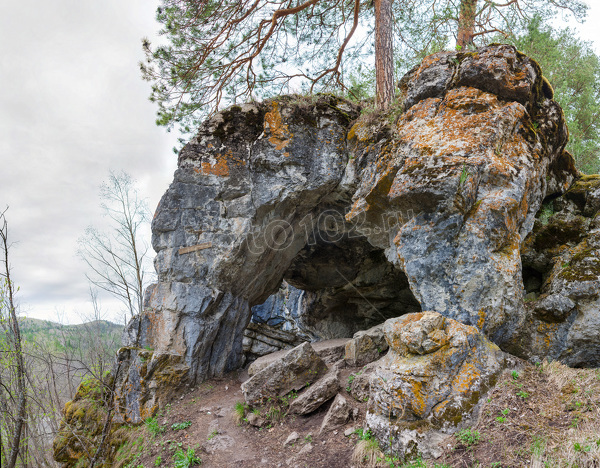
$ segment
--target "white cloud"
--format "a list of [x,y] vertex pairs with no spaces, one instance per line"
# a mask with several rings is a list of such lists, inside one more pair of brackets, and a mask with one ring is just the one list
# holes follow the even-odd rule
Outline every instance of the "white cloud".
[[[88,224],[102,225],[99,208],[98,187],[111,170],[125,169],[142,182],[144,193],[153,209],[172,178],[177,159],[171,151],[176,138],[155,125],[155,107],[148,101],[149,85],[141,80],[137,63],[142,59],[141,37],[152,36],[157,29],[153,14],[158,3],[136,0],[77,1],[61,0],[49,2],[27,0],[19,2],[5,2],[0,9],[0,153],[3,162],[0,177],[0,206],[10,205],[8,216],[13,241],[17,242],[11,252],[14,278],[21,289],[20,302],[29,316],[54,318],[56,309],[64,310],[66,321],[80,321],[77,312],[84,313],[90,310],[84,264],[76,257],[77,241]],[[121,306],[105,297],[105,308],[118,312]]]

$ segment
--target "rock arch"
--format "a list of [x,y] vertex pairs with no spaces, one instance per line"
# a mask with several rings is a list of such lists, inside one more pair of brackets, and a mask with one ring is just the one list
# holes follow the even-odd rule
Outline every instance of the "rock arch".
[[[119,386],[126,417],[136,421],[159,404],[161,389],[183,382],[192,384],[239,367],[242,361],[242,334],[250,319],[251,309],[277,291],[283,279],[320,297],[312,318],[319,333],[343,333],[317,326],[321,317],[343,314],[348,332],[363,319],[368,320],[372,301],[379,300],[384,317],[424,308],[477,327],[503,349],[523,357],[532,357],[527,332],[546,319],[526,306],[520,252],[545,197],[563,194],[577,175],[569,155],[563,151],[568,136],[562,112],[544,86],[540,67],[511,46],[493,45],[471,53],[440,53],[430,56],[400,82],[405,111],[392,123],[388,117],[363,112],[355,104],[327,94],[312,98],[292,96],[233,107],[208,119],[181,152],[173,183],[162,198],[152,224],[158,282],[146,291],[146,313],[129,324],[120,357],[130,365]],[[138,358],[145,347],[152,356],[148,364]]]

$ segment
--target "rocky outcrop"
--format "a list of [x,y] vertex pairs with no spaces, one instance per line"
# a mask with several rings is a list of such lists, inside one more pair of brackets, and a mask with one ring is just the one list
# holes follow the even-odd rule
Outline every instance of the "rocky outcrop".
[[[311,346],[316,353],[326,364],[330,365],[335,363],[343,358],[345,346],[348,339],[334,339],[332,340],[327,340],[311,343]],[[250,377],[264,369],[274,362],[280,359],[286,355],[288,351],[282,350],[261,357],[248,366],[248,373]]]
[[246,360],[245,363],[250,362],[261,356],[267,355],[281,350],[290,349],[300,344],[305,340],[296,334],[263,324],[259,324],[251,322],[244,331],[243,340],[243,349]]
[[252,314],[250,327],[253,323],[259,326],[267,326],[293,335],[306,341],[319,340],[319,335],[316,335],[304,321],[305,317],[309,315],[310,306],[315,302],[314,293],[298,289],[290,285],[284,279],[278,291],[271,295],[264,303],[254,306],[251,310]]
[[[206,121],[180,154],[175,179],[161,201],[152,224],[158,283],[147,290],[144,315],[129,324],[127,345],[152,348],[157,355],[180,356],[189,385],[239,367],[244,361],[243,336],[251,320],[313,340],[348,336],[407,313],[429,309],[482,330],[494,343],[520,356],[562,356],[580,364],[584,356],[553,345],[532,349],[524,338],[540,315],[526,304],[521,257],[524,239],[531,231],[544,198],[563,194],[577,175],[568,153],[563,152],[568,137],[562,113],[545,84],[539,66],[510,46],[492,45],[467,53],[440,53],[430,56],[403,79],[404,111],[392,125],[386,116],[360,112],[359,106],[327,94],[314,98],[286,97],[229,108]],[[595,324],[591,296],[581,302],[585,327]],[[553,343],[598,343],[597,337],[564,341],[561,332],[544,335]],[[595,246],[573,252],[572,265],[587,264]],[[550,307],[559,317],[570,304],[562,299]],[[550,288],[553,292],[571,288],[564,282]],[[297,289],[292,303],[287,285]],[[559,293],[573,302],[576,293]],[[587,279],[575,286],[591,287]]]
[[538,214],[533,230],[525,240],[522,256],[526,293],[526,307],[529,313],[526,325],[522,327],[520,335],[521,342],[519,348],[526,349],[530,359],[540,361],[544,358],[560,360],[573,367],[600,367],[600,176],[581,176],[562,197],[548,199]]
[[371,391],[366,423],[373,433],[388,449],[401,457],[421,453],[432,455],[435,449],[430,443],[441,438],[441,434],[456,431],[464,421],[471,421],[473,409],[485,393],[495,382],[504,367],[504,354],[474,327],[465,325],[434,312],[423,312],[385,321],[384,330],[390,349],[371,377]]
[[360,227],[371,243],[385,249],[387,257],[405,271],[412,290],[424,310],[434,310],[464,323],[477,326],[502,347],[514,340],[514,330],[519,329],[525,320],[520,254],[521,243],[530,230],[553,177],[551,167],[561,156],[567,140],[567,131],[560,107],[545,95],[540,67],[510,46],[489,46],[472,53],[440,53],[429,56],[407,81],[406,110],[396,123],[394,138],[377,146],[361,140],[368,131],[355,123],[357,152],[356,163],[366,164],[348,220],[364,219]]
[[148,349],[129,346],[120,349],[117,354],[117,367],[113,370],[116,375],[115,395],[116,411],[116,418],[119,422],[136,423],[154,415],[158,409],[166,404],[179,387],[188,381],[189,366],[184,363],[182,355],[163,352],[158,353]]

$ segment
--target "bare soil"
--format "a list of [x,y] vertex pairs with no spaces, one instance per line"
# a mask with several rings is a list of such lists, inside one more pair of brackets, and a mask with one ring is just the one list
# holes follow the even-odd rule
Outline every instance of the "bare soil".
[[[189,447],[195,448],[202,461],[201,467],[302,467],[347,468],[351,466],[351,458],[357,435],[344,436],[345,429],[362,427],[367,403],[356,401],[344,388],[341,393],[353,407],[359,409],[359,421],[353,421],[333,432],[320,434],[321,424],[332,402],[325,404],[315,412],[307,416],[290,415],[265,427],[257,428],[245,422],[237,423],[234,408],[236,403],[245,401],[239,385],[248,377],[246,372],[232,373],[225,378],[207,381],[176,398],[169,407],[165,408],[158,417],[157,422],[167,428],[165,432],[155,437],[138,463],[146,467],[155,466],[156,459],[160,456],[162,460],[161,466],[173,466],[173,452],[180,447],[185,450]],[[294,445],[283,446],[286,440],[292,432],[297,432],[300,437]],[[182,430],[173,430],[171,425],[191,421],[189,428]],[[359,369],[343,369],[342,381],[347,382],[347,376]]]

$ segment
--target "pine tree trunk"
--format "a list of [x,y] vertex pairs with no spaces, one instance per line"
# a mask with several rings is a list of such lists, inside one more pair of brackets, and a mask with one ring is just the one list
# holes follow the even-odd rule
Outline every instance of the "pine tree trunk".
[[375,56],[376,78],[376,97],[377,107],[384,110],[388,108],[392,101],[394,96],[394,82],[393,46],[392,37],[393,28],[392,21],[392,0],[375,0]]
[[458,25],[457,42],[457,47],[463,49],[469,45],[473,45],[473,37],[474,31],[477,0],[461,0]]

